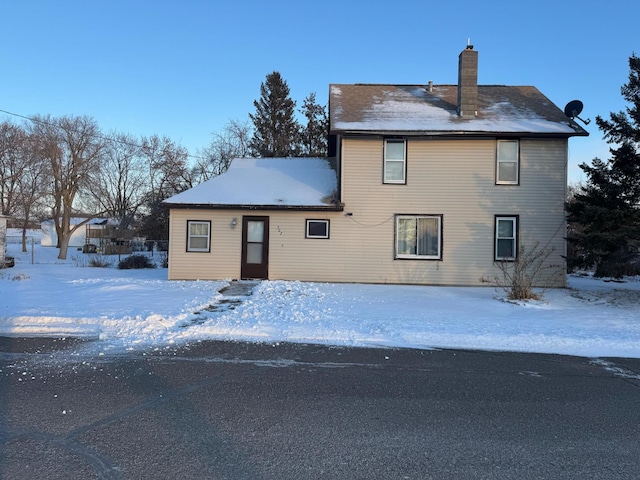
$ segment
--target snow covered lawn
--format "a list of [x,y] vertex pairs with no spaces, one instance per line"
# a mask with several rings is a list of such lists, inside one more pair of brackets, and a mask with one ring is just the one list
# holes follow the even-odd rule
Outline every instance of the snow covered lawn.
[[218,291],[228,283],[220,281],[168,281],[166,269],[125,270],[76,266],[85,255],[72,249],[66,262],[56,261],[57,249],[35,245],[33,265],[30,253],[20,253],[18,244],[8,244],[8,254],[16,257],[16,267],[0,271],[0,336],[71,336],[95,338],[94,347],[101,351],[151,348],[206,339],[316,343],[328,345],[479,349],[566,354],[592,357],[611,356],[640,358],[640,279],[636,278],[623,283],[607,282],[587,277],[570,276],[570,289],[547,290],[543,301],[518,304],[503,301],[504,293],[491,287],[478,288],[304,283],[267,280],[256,285],[253,295],[233,309],[210,309],[222,299]]

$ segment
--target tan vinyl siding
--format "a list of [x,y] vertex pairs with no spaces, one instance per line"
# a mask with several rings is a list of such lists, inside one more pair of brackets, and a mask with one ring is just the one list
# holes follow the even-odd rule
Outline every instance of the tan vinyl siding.
[[[241,221],[241,216],[228,211],[195,209],[170,209],[169,270],[169,279],[213,279],[238,278],[240,274],[240,255],[242,226]],[[187,252],[187,224],[188,220],[211,221],[211,247],[210,252]],[[231,224],[233,217],[237,218],[238,223],[236,227],[232,229]]]
[[[495,139],[477,140],[407,140],[407,185],[388,185],[382,183],[382,139],[344,139],[343,144],[343,200],[346,212],[352,212],[350,229],[351,243],[360,245],[359,258],[350,260],[357,265],[371,258],[377,258],[374,264],[368,264],[364,272],[372,282],[478,285],[483,277],[492,277],[496,272],[493,260],[495,215],[518,215],[520,220],[520,241],[530,245],[536,242],[555,249],[549,263],[564,265],[564,215],[563,206],[566,181],[566,140],[521,139],[520,186],[495,185]],[[443,214],[443,261],[393,259],[395,214]]]
[[[494,276],[498,272],[494,263],[494,224],[496,215],[517,215],[519,219],[519,241],[529,244],[536,241],[555,249],[549,263],[563,266],[565,228],[563,207],[566,178],[567,141],[563,139],[553,140],[521,139],[520,185],[495,185],[495,139],[441,140],[409,140],[407,146],[407,185],[383,184],[383,139],[347,139],[342,140],[342,197],[344,212],[190,210],[171,209],[169,279],[234,279],[240,277],[242,226],[242,215],[257,214],[269,217],[269,278],[308,281],[425,284],[430,285],[484,285],[480,279]],[[442,215],[442,260],[395,259],[395,218],[397,214]],[[186,253],[186,220],[210,220],[212,224],[211,253]],[[305,239],[306,219],[330,219],[330,239]],[[239,224],[232,230],[230,223],[235,216]],[[565,285],[563,274],[555,285]]]

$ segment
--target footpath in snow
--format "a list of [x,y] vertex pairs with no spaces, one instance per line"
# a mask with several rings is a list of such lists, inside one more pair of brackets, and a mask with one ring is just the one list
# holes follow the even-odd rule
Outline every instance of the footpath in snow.
[[609,282],[588,277],[569,276],[569,289],[546,290],[542,301],[515,304],[503,301],[504,292],[490,287],[473,288],[310,283],[279,281],[257,282],[250,297],[234,299],[218,292],[230,283],[223,281],[168,281],[166,269],[124,270],[87,267],[84,254],[71,249],[67,261],[57,261],[57,248],[36,246],[33,252],[21,253],[18,244],[8,244],[8,254],[16,257],[16,267],[0,271],[0,336],[84,337],[96,339],[95,348],[102,351],[152,348],[210,339],[261,342],[297,342],[347,346],[477,349],[566,354],[593,357],[640,357],[640,279],[634,278],[623,283]]

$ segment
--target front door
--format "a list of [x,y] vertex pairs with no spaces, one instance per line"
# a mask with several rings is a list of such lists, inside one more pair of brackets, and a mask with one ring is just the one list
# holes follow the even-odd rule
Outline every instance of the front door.
[[245,216],[243,218],[242,245],[242,252],[241,279],[268,279],[268,247],[269,217]]

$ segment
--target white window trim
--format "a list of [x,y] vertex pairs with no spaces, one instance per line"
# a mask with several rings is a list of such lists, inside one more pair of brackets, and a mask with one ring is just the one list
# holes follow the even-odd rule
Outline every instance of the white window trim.
[[[314,239],[329,239],[330,229],[330,223],[328,219],[307,219],[306,221],[305,238]],[[309,227],[312,222],[319,223],[326,223],[326,235],[314,235],[310,234]]]
[[[436,260],[442,260],[442,238],[443,234],[442,223],[442,215],[430,214],[413,215],[405,214],[396,215],[395,224],[394,240],[395,258],[398,259]],[[411,219],[430,218],[435,218],[438,222],[438,236],[437,255],[404,254],[399,253],[398,243],[399,221],[407,218]]]
[[[518,251],[518,216],[495,216],[494,253],[494,257],[495,261],[513,261],[516,259]],[[499,256],[498,251],[498,239],[512,239],[513,243],[513,251],[514,255],[510,257],[503,257]],[[499,221],[511,221],[513,225],[513,237],[499,237]]]
[[[520,158],[520,144],[519,140],[498,140],[496,146],[496,184],[501,185],[519,185]],[[516,158],[515,162],[510,159],[508,160],[501,160],[499,155],[501,143],[507,143],[509,142],[516,143]],[[516,163],[515,173],[515,180],[501,180],[499,176],[500,168],[501,163]]]
[[[209,252],[211,244],[211,221],[205,221],[187,220],[187,252]],[[191,224],[202,224],[207,226],[207,235],[191,235]],[[191,238],[207,238],[207,244],[206,248],[191,247]]]
[[[406,184],[407,163],[406,159],[407,155],[407,144],[406,140],[402,139],[384,139],[383,166],[383,184]],[[387,162],[401,162],[403,167],[402,172],[403,170],[402,180],[387,179],[387,167],[386,169]],[[403,143],[403,160],[391,159],[386,159],[387,145],[389,143]]]

